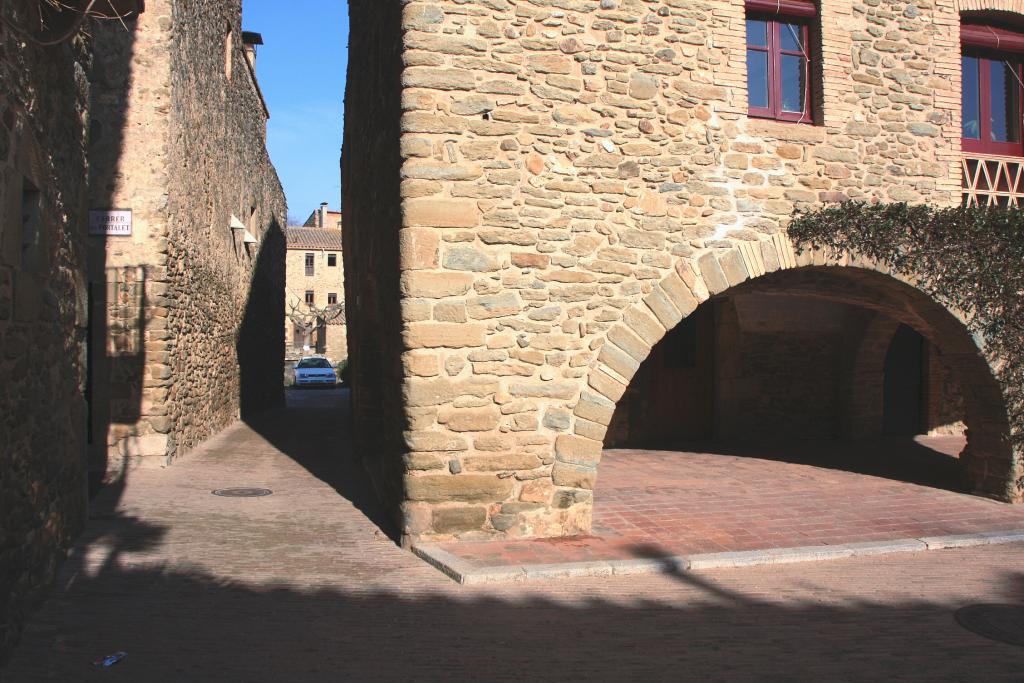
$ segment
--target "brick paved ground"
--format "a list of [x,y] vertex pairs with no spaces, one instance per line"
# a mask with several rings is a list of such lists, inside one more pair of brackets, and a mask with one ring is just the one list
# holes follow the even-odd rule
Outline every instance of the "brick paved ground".
[[1024,529],[1024,508],[957,492],[956,458],[965,441],[957,437],[932,437],[914,441],[882,440],[850,444],[838,442],[809,442],[768,448],[718,447],[712,452],[632,450],[608,450],[601,462],[595,500],[594,535],[590,537],[523,542],[492,542],[444,544],[442,549],[480,565],[508,565],[633,558],[640,547],[671,555],[812,546]]
[[[64,570],[54,595],[42,607],[0,678],[5,683],[28,681],[136,681],[601,680],[1022,680],[1024,649],[983,639],[955,624],[952,611],[968,603],[1024,603],[1024,547],[1007,546],[853,559],[823,563],[678,574],[536,582],[518,585],[461,587],[393,545],[371,520],[380,514],[366,499],[364,481],[344,447],[343,425],[334,417],[342,399],[338,392],[300,394],[290,409],[252,429],[241,424],[166,471],[133,471],[124,490],[106,490],[94,506],[97,517]],[[208,493],[223,486],[267,486],[276,493],[263,499],[224,499]],[[89,667],[94,657],[119,650],[128,651],[127,661],[103,672]]]

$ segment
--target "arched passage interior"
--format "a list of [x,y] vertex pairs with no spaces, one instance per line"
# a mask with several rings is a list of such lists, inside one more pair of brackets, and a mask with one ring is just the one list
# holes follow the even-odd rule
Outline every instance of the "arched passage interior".
[[940,489],[1007,498],[1012,463],[1003,398],[989,366],[962,322],[916,289],[880,272],[848,267],[808,267],[776,272],[742,283],[706,300],[655,344],[618,403],[608,429],[595,498],[595,530],[638,500],[665,494],[673,487],[694,506],[713,505],[717,493],[725,506],[742,507],[745,500],[762,501],[778,496],[779,505],[799,505],[801,497],[815,496],[838,505],[843,497],[862,496],[861,507],[870,511],[874,492],[891,491],[894,495]]

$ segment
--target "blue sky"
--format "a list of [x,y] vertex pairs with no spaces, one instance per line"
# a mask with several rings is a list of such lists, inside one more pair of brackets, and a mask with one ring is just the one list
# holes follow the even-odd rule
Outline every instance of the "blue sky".
[[302,221],[324,200],[336,211],[340,204],[339,160],[342,138],[344,86],[347,63],[348,29],[347,2],[338,0],[243,0],[243,29],[262,34],[265,44],[259,48],[257,63],[258,78],[271,115],[268,125],[268,148],[284,187],[288,202],[290,217]]

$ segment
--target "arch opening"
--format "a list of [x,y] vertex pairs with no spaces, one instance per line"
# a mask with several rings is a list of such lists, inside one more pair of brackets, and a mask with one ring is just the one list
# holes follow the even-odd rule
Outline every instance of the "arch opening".
[[887,506],[885,496],[917,496],[936,489],[989,496],[1014,502],[1013,457],[1001,391],[985,358],[961,320],[918,290],[882,273],[853,267],[804,267],[772,273],[738,284],[708,298],[654,345],[618,401],[606,432],[594,506],[594,529],[606,532],[631,504],[627,491],[660,499],[655,505],[672,508],[672,496],[707,509],[734,510],[748,500],[768,497],[797,511],[813,499],[823,508],[854,496],[866,512],[874,505]]

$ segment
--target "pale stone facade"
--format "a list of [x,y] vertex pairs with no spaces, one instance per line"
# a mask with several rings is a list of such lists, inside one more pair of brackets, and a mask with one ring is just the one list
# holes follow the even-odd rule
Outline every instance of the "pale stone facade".
[[[327,211],[325,205],[313,214],[303,227],[290,226],[287,230],[285,309],[284,329],[287,359],[291,360],[313,353],[322,354],[335,363],[348,359],[344,301],[344,272],[340,223],[340,213]],[[336,228],[325,227],[334,223]]]
[[[738,309],[739,321],[719,329],[743,349],[744,320],[757,324],[762,294],[832,302],[859,311],[849,373],[834,431],[875,431],[879,358],[872,331],[902,322],[924,337],[956,377],[970,438],[963,460],[973,490],[1014,502],[1021,500],[1019,456],[1009,451],[1005,405],[991,368],[958,318],[875,264],[842,260],[830,269],[819,254],[798,254],[782,232],[793,211],[847,199],[924,202],[944,207],[960,203],[960,11],[974,9],[948,0],[924,6],[889,0],[824,0],[815,19],[817,121],[795,124],[747,116],[744,3],[739,0],[492,0],[390,3],[351,2],[353,32],[343,177],[355,415],[361,449],[381,454],[367,462],[383,495],[400,507],[404,539],[563,535],[588,531],[602,444],[626,388],[661,338],[708,299]],[[718,366],[739,407],[758,397],[737,367]],[[401,442],[387,435],[397,425],[405,428]],[[399,235],[386,232],[400,219]]]
[[91,357],[94,377],[92,469],[116,473],[134,465],[165,465],[246,412],[262,410],[281,400],[280,364],[285,351],[278,331],[283,312],[285,199],[265,146],[267,112],[255,75],[254,45],[243,45],[240,2],[152,0],[128,33],[120,25],[107,23],[95,28],[97,75],[92,120],[90,209],[121,208],[133,210],[132,234],[90,240],[94,339],[107,339],[106,348],[97,344]]

